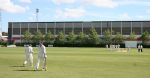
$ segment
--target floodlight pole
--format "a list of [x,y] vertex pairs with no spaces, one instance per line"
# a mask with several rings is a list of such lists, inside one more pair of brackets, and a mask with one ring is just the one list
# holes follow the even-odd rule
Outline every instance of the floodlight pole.
[[36,16],[37,28],[37,33],[38,31],[38,17],[39,9],[37,7],[36,12]]
[[37,7],[36,12],[36,22],[38,22],[38,17],[39,9]]

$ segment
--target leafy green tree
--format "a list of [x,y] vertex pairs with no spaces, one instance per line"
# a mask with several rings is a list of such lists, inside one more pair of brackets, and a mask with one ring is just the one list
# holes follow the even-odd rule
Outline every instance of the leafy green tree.
[[66,43],[70,46],[74,46],[76,38],[76,34],[75,36],[74,32],[69,32],[69,33],[66,39],[67,39],[67,42]]
[[23,33],[23,39],[25,43],[30,43],[32,38],[32,34],[30,32],[26,31]]
[[76,39],[76,42],[77,46],[85,46],[86,42],[87,44],[88,37],[86,36],[87,35],[82,32],[80,32]]
[[44,40],[43,33],[42,35],[41,31],[38,31],[38,33],[37,31],[33,37],[33,41],[36,43],[40,43],[39,42]]
[[130,33],[129,37],[126,39],[131,40],[136,40],[136,36],[134,32]]
[[90,31],[89,37],[90,43],[95,44],[99,44],[99,40],[100,40],[96,31],[95,28],[91,28]]
[[50,43],[52,43],[54,40],[54,35],[49,31],[45,36],[44,38],[45,42]]
[[111,44],[112,42],[112,38],[113,38],[111,34],[111,31],[110,30],[106,30],[104,33],[103,38],[104,43],[107,44]]
[[67,37],[67,41],[72,42],[74,42],[76,38],[76,34],[75,36],[74,32],[70,32]]
[[122,43],[124,39],[123,35],[118,32],[117,33],[114,38],[114,42],[117,44]]
[[86,37],[86,36],[87,35],[82,32],[80,32],[77,38],[77,40],[82,42],[85,41]]
[[150,36],[149,32],[145,31],[141,36],[142,41],[145,41],[150,40]]
[[63,45],[65,41],[65,36],[63,32],[59,32],[58,36],[56,37],[55,42],[57,45]]

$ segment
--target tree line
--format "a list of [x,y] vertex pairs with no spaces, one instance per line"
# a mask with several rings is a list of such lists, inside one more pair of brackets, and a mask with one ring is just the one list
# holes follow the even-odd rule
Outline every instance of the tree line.
[[84,34],[86,33],[80,32],[77,36],[73,31],[71,32],[67,35],[66,36],[63,32],[59,32],[57,36],[53,35],[50,31],[46,34],[42,34],[40,31],[36,32],[33,36],[30,32],[26,31],[23,35],[22,39],[22,43],[27,44],[31,44],[35,45],[39,43],[37,42],[43,41],[46,46],[51,45],[59,47],[61,46],[64,47],[105,47],[106,44],[123,44],[123,41],[126,40],[137,40],[139,39],[143,41],[143,42],[149,40],[150,40],[150,36],[148,32],[144,32],[141,36],[142,37],[136,38],[135,32],[131,33],[129,37],[124,37],[121,33],[117,32],[116,35],[112,35],[113,31],[111,32],[109,29],[103,32],[104,33],[103,36],[100,37],[96,31],[95,28],[91,28],[89,32],[89,34]]

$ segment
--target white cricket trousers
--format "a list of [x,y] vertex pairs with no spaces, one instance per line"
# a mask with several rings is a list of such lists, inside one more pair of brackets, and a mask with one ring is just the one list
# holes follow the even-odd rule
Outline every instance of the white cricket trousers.
[[31,54],[27,55],[25,61],[24,60],[24,65],[28,64],[29,66],[33,66],[33,56],[34,55]]
[[37,62],[35,66],[35,70],[38,70],[40,63],[42,63],[42,68],[45,69],[46,68],[44,64],[46,62],[44,60],[46,59],[43,57],[38,57],[38,58]]

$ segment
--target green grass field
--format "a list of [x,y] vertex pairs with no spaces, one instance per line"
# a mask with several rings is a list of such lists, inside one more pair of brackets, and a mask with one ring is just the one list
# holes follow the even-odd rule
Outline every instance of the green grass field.
[[[47,64],[48,71],[33,71],[34,68],[28,67],[22,67],[25,55],[24,54],[24,48],[0,48],[0,78],[150,78],[150,49],[144,49],[144,53],[139,53],[138,54],[137,49],[131,49],[131,53],[116,52],[112,51],[102,48],[47,48],[47,55],[48,57],[47,62],[48,66]],[[35,65],[37,57],[37,50],[38,49],[34,48],[34,65]]]

